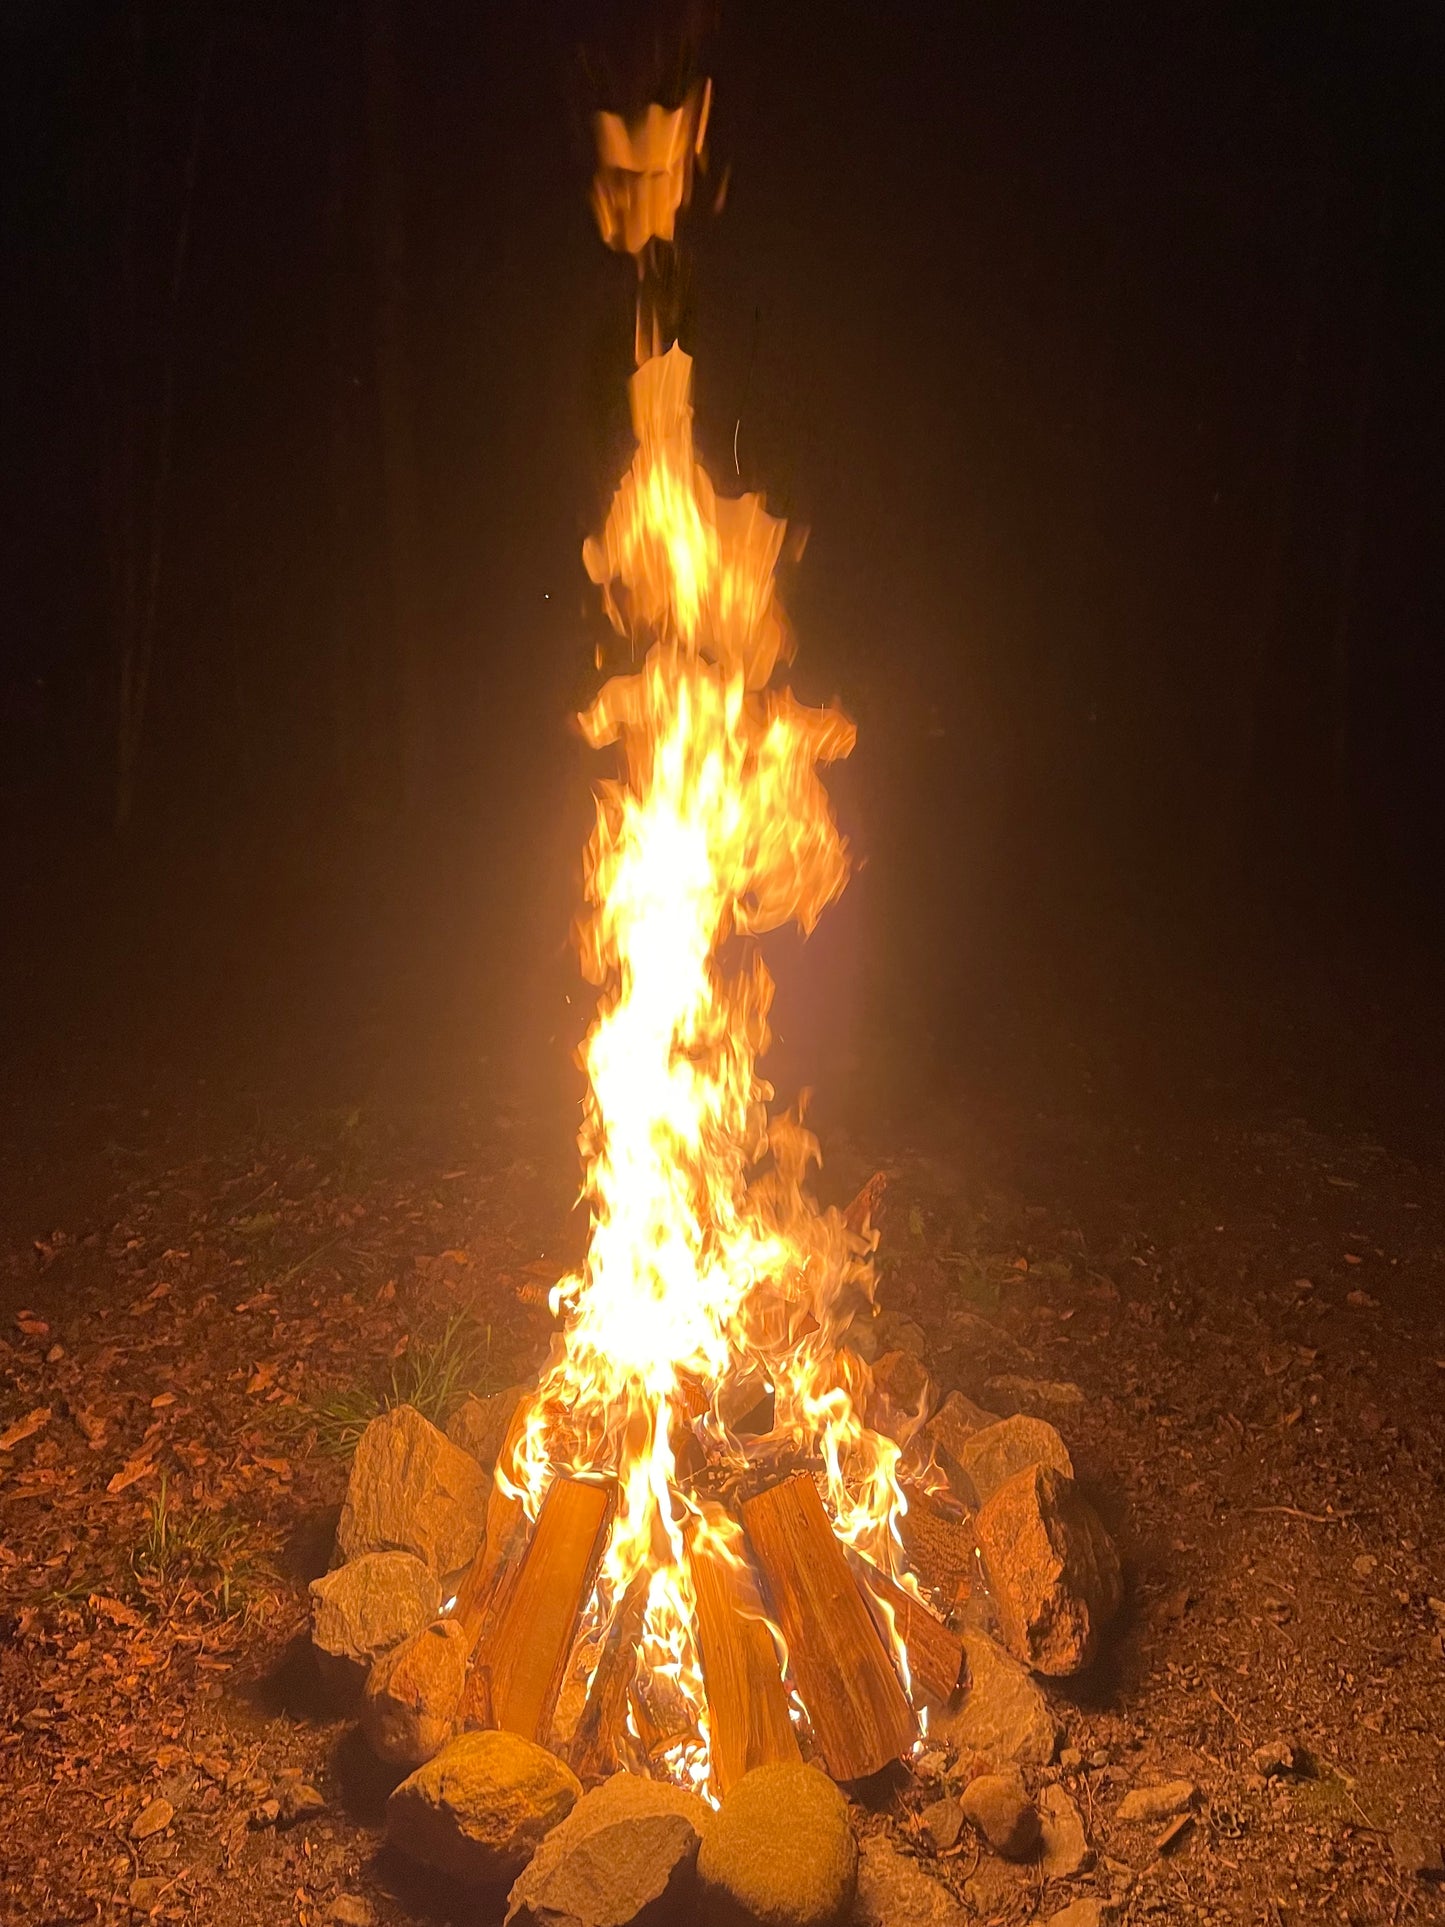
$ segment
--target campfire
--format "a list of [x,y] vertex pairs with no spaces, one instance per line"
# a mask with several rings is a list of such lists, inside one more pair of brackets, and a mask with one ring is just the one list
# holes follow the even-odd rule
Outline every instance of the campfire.
[[[852,1785],[907,1757],[980,1684],[968,1632],[989,1621],[1018,1661],[1057,1674],[1087,1663],[1119,1594],[1118,1562],[1053,1427],[1027,1415],[1002,1420],[955,1393],[940,1408],[926,1368],[907,1353],[871,1360],[880,1177],[845,1210],[819,1207],[807,1187],[820,1150],[799,1106],[778,1111],[763,1073],[773,986],[758,940],[790,922],[807,934],[847,882],[850,861],[819,773],[854,747],[854,727],[837,708],[808,709],[780,679],[793,645],[774,582],[788,532],[757,495],[720,496],[693,447],[692,364],[668,325],[674,226],[705,153],[709,91],[631,123],[600,115],[594,204],[604,240],[637,262],[637,366],[629,385],[635,453],[584,560],[626,659],[579,720],[588,743],[613,755],[586,855],[581,964],[600,997],[579,1056],[588,1080],[581,1140],[591,1232],[583,1263],[550,1293],[558,1336],[537,1381],[465,1407],[444,1436],[404,1407],[376,1420],[359,1446],[337,1540],[341,1569],[318,1584],[317,1649],[363,1662],[363,1727],[384,1759],[419,1770],[392,1798],[421,1812],[419,1856],[464,1872],[476,1858],[435,1820],[451,1797],[434,1774],[468,1735],[515,1735],[580,1787],[622,1777],[677,1787],[716,1806],[759,1768],[815,1770]],[[366,1560],[409,1560],[368,1593],[369,1632],[346,1648],[322,1623]]]
[[586,862],[588,912],[579,933],[584,971],[602,992],[582,1053],[588,1086],[582,1141],[592,1232],[583,1266],[552,1293],[562,1326],[555,1354],[497,1463],[498,1516],[465,1599],[480,1625],[471,1696],[476,1717],[542,1741],[553,1733],[564,1685],[591,1676],[576,1732],[590,1763],[642,1765],[720,1795],[750,1767],[799,1758],[796,1718],[838,1779],[874,1773],[918,1737],[903,1623],[913,1600],[895,1522],[904,1505],[897,1443],[864,1423],[865,1365],[841,1344],[855,1311],[872,1297],[870,1223],[816,1207],[805,1185],[819,1151],[800,1114],[769,1114],[773,1092],[761,1073],[773,985],[756,940],[789,921],[808,932],[848,879],[848,857],[818,771],[852,749],[854,728],[837,709],[807,709],[776,679],[792,648],[773,580],[787,531],[758,496],[720,497],[693,450],[692,361],[666,334],[653,280],[706,135],[706,91],[670,115],[654,108],[635,131],[603,115],[594,199],[605,239],[636,256],[641,278],[631,412],[637,450],[584,563],[637,667],[606,682],[581,724],[589,744],[618,750],[619,773],[603,784]]

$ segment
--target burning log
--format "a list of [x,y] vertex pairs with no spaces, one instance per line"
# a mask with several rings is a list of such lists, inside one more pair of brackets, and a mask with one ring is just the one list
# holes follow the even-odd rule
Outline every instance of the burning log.
[[761,1493],[743,1503],[743,1523],[788,1647],[790,1665],[825,1764],[834,1779],[847,1781],[867,1777],[899,1757],[917,1738],[917,1725],[891,1660],[880,1640],[811,1477],[800,1475]]
[[907,1487],[908,1510],[898,1520],[899,1535],[910,1566],[924,1589],[943,1611],[950,1613],[971,1596],[976,1562],[976,1539],[971,1519],[966,1514],[945,1512],[919,1489]]
[[886,1644],[891,1646],[896,1636],[905,1648],[914,1706],[947,1706],[959,1683],[964,1658],[962,1641],[916,1599],[860,1554],[848,1555],[874,1623]]
[[725,1796],[733,1784],[753,1767],[797,1761],[800,1757],[773,1639],[763,1620],[749,1573],[696,1530],[689,1535],[688,1554],[696,1607],[695,1625],[709,1717],[711,1770],[716,1793]]
[[492,1724],[540,1743],[547,1738],[581,1611],[589,1598],[606,1541],[616,1495],[613,1484],[558,1477],[548,1490],[526,1551],[516,1568],[505,1598],[485,1631],[474,1664],[475,1696],[488,1692]]
[[571,1758],[574,1770],[584,1782],[609,1776],[623,1763],[622,1742],[629,1694],[635,1673],[651,1574],[644,1570],[633,1579],[614,1613],[588,1691],[587,1699],[573,1739]]

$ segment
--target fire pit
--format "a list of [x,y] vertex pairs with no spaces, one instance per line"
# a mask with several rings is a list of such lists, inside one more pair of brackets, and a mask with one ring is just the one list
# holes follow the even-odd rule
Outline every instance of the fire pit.
[[[512,1881],[589,1784],[656,1781],[656,1797],[629,1793],[628,1825],[657,1821],[665,1887],[721,1806],[769,1769],[792,1806],[843,1817],[838,1879],[851,1895],[854,1859],[842,1802],[801,1786],[865,1781],[921,1747],[932,1717],[988,1753],[979,1663],[964,1645],[990,1612],[1013,1661],[995,1647],[981,1665],[1067,1673],[1088,1662],[1119,1597],[1118,1561],[1052,1426],[1028,1416],[1002,1420],[956,1395],[939,1408],[923,1365],[903,1354],[868,1363],[881,1178],[845,1210],[819,1208],[807,1186],[820,1150],[799,1108],[779,1113],[762,1072],[773,986],[757,940],[789,922],[808,932],[846,883],[850,864],[818,770],[852,750],[855,729],[838,709],[807,709],[775,677],[793,649],[773,580],[788,533],[757,496],[720,497],[693,450],[692,362],[672,337],[667,307],[675,222],[704,154],[710,93],[701,87],[674,111],[653,107],[634,125],[601,115],[594,203],[605,241],[636,259],[638,366],[629,386],[636,453],[584,558],[630,666],[609,678],[580,722],[589,744],[618,751],[587,851],[581,962],[600,999],[580,1055],[588,1085],[581,1144],[592,1227],[585,1261],[551,1293],[559,1333],[538,1383],[463,1409],[446,1438],[405,1407],[376,1420],[358,1448],[332,1575],[317,1584],[316,1643],[345,1684],[366,1677],[362,1724],[379,1754],[415,1772],[393,1795],[394,1837],[405,1850],[468,1879]],[[1053,1747],[1036,1729],[1008,1755]]]

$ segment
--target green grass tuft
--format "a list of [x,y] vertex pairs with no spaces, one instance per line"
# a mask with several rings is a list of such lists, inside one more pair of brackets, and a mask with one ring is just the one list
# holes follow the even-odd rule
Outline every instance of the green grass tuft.
[[481,1327],[469,1313],[454,1313],[433,1339],[414,1341],[400,1358],[393,1361],[386,1382],[375,1388],[358,1385],[341,1388],[310,1404],[295,1408],[295,1429],[315,1433],[316,1450],[334,1456],[350,1456],[367,1425],[381,1412],[403,1404],[411,1405],[436,1425],[443,1426],[467,1395],[483,1396],[502,1387],[504,1377],[492,1359],[490,1329]]
[[275,1580],[273,1572],[251,1543],[254,1529],[228,1511],[212,1509],[181,1509],[172,1500],[165,1477],[151,1503],[144,1530],[132,1556],[132,1571],[138,1591],[151,1606],[168,1613],[184,1602],[227,1616],[245,1612],[259,1594]]

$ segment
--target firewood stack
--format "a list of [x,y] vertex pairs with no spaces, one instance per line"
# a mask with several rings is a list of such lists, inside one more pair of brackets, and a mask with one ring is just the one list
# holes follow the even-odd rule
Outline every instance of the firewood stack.
[[[813,1477],[799,1470],[743,1500],[738,1509],[750,1563],[745,1570],[695,1534],[689,1552],[715,1789],[721,1794],[753,1767],[798,1760],[800,1749],[777,1647],[763,1615],[780,1629],[817,1758],[837,1781],[869,1777],[907,1752],[919,1736],[918,1708],[946,1703],[959,1681],[963,1646],[940,1618],[835,1537]],[[569,1727],[558,1705],[605,1545],[616,1495],[610,1481],[562,1475],[553,1481],[531,1533],[518,1531],[519,1504],[493,1486],[486,1534],[458,1590],[453,1611],[470,1635],[472,1656],[461,1714],[463,1726],[500,1726],[567,1756],[584,1783],[626,1765],[644,1771],[680,1737],[662,1727],[636,1677],[644,1588],[620,1603],[594,1662],[584,1703]],[[893,1653],[895,1630],[904,1647],[911,1700]]]

